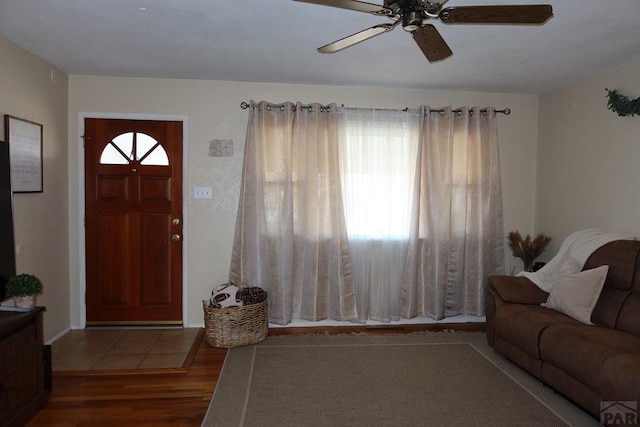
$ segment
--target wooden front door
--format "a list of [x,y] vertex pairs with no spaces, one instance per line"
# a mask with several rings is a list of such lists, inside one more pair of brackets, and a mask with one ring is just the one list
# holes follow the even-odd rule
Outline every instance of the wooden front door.
[[111,324],[182,324],[182,122],[109,119],[85,119],[85,198],[86,202],[85,223],[86,247],[86,321],[88,325]]

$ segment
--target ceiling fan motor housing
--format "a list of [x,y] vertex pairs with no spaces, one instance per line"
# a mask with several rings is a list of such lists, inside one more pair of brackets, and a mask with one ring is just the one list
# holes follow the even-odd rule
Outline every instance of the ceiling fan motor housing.
[[[426,5],[420,0],[384,0],[384,6],[392,11],[392,16],[394,20],[402,19],[402,26],[405,31],[412,32],[418,29],[422,26],[425,17],[424,12]],[[431,5],[431,3],[427,3],[427,5]]]

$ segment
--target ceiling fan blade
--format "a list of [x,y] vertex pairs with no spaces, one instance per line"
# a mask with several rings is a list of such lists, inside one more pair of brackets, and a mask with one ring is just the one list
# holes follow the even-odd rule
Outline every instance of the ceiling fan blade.
[[293,0],[295,1],[327,6],[340,8],[357,11],[369,13],[377,15],[388,16],[392,15],[392,10],[384,6],[355,0]]
[[391,30],[395,28],[398,22],[394,24],[379,24],[346,37],[321,47],[317,49],[321,53],[334,53],[369,39],[373,37]]
[[473,24],[541,24],[547,21],[553,14],[552,5],[511,5],[509,6],[478,6],[452,7],[441,10],[439,17],[442,22],[448,24],[468,23]]
[[427,24],[417,30],[412,32],[412,35],[417,44],[427,59],[431,62],[442,60],[452,55],[452,51],[451,50],[436,28],[432,24]]

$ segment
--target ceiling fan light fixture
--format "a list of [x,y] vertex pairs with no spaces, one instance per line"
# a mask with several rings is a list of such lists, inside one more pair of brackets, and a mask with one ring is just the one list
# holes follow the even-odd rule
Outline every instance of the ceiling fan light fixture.
[[408,32],[412,32],[418,30],[422,25],[422,21],[423,21],[421,13],[416,11],[411,11],[405,13],[402,18],[403,22],[402,23],[403,29]]

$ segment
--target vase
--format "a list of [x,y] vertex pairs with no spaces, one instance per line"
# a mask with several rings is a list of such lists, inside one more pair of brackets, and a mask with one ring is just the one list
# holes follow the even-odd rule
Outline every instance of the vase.
[[29,295],[31,296],[27,296],[13,297],[15,306],[18,307],[22,308],[26,308],[32,310],[35,308],[36,304],[37,295]]

